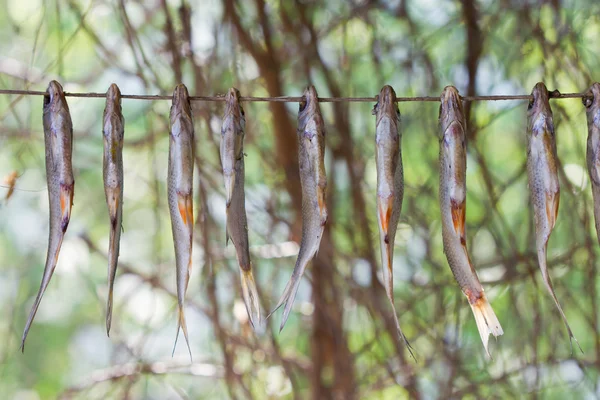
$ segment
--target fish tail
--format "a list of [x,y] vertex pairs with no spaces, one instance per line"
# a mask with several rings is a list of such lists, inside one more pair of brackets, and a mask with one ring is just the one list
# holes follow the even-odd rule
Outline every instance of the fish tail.
[[259,301],[258,292],[253,274],[252,269],[241,270],[241,276],[242,294],[243,298],[251,324],[255,330],[260,327],[261,323],[260,306]]
[[411,356],[416,363],[416,358],[414,354],[413,349],[410,343],[406,337],[401,329],[393,299],[389,298],[392,309],[394,320],[399,338],[403,341]]
[[187,346],[190,358],[190,362],[193,362],[190,344],[189,343],[188,333],[183,304],[178,304],[178,323],[176,337],[173,349],[172,356],[173,357],[177,345],[177,341],[179,336],[180,329],[183,330],[184,336]]
[[114,282],[117,268],[118,256],[117,251],[118,243],[116,243],[117,239],[118,231],[121,228],[118,226],[114,226],[110,233],[109,243],[108,266],[108,290],[107,305],[106,324],[107,336],[110,336],[111,323],[112,319],[113,296]]
[[22,342],[20,348],[23,353],[24,351],[24,347],[27,336],[36,314],[44,294],[47,288],[57,264],[58,258],[64,235],[63,233],[59,233],[55,241],[52,235],[49,243],[46,264],[44,270],[44,274],[34,303],[27,320],[22,337]]
[[489,357],[491,358],[488,348],[489,335],[491,334],[496,337],[503,334],[503,330],[496,315],[493,310],[484,293],[482,292],[480,296],[473,303],[469,302],[475,318],[478,330],[486,352]]
[[283,305],[285,304],[281,322],[279,332],[281,332],[286,323],[292,308],[298,289],[301,280],[301,276],[292,275],[292,277],[288,283],[278,303],[271,313],[266,317],[268,318]]
[[109,290],[107,301],[107,305],[106,324],[106,328],[107,336],[110,337],[110,333],[112,317],[113,294],[112,289],[112,284]]
[[571,353],[573,353],[573,339],[582,353],[583,353],[582,349],[578,341],[575,337],[571,329],[565,314],[556,296],[549,273],[547,268],[546,259],[546,250],[545,246],[542,248],[538,249],[538,257],[544,283],[552,298],[562,318],[567,330],[569,337],[571,348]]
[[[291,277],[278,303],[272,311],[268,314],[267,319],[285,303],[284,310],[280,327],[280,333],[283,328],[287,320],[295,299],[301,279],[308,264],[316,254],[320,243],[318,242],[312,244],[301,246],[296,264]],[[319,237],[323,235],[323,229],[321,229]]]

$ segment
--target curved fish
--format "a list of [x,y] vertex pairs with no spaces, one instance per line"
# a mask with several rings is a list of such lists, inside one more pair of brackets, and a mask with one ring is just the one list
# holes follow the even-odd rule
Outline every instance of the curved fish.
[[393,311],[395,324],[399,335],[404,342],[414,359],[411,346],[400,327],[394,302],[393,293],[393,252],[396,232],[402,207],[404,188],[404,184],[401,145],[400,122],[400,112],[396,100],[396,93],[391,86],[385,85],[377,97],[377,102],[372,112],[376,117],[376,155],[377,177],[377,211],[379,230],[381,255],[383,267],[384,286]]
[[245,115],[239,101],[240,95],[237,89],[231,87],[226,96],[226,102],[221,133],[220,153],[226,191],[226,197],[227,227],[226,240],[231,239],[235,247],[241,276],[242,295],[250,321],[254,329],[260,326],[261,320],[259,298],[252,270],[252,264],[250,259],[244,187],[245,173],[243,146],[245,123]]
[[594,83],[590,88],[582,100],[586,108],[587,123],[588,129],[587,148],[586,157],[588,172],[590,176],[594,205],[595,226],[598,240],[600,244],[600,83]]
[[74,180],[72,168],[72,141],[73,135],[72,122],[69,110],[62,87],[57,81],[51,81],[44,98],[43,115],[43,122],[45,141],[45,152],[46,168],[49,203],[49,234],[47,256],[42,281],[36,298],[28,318],[22,337],[21,350],[24,351],[24,346],[28,333],[41,301],[43,295],[50,281],[57,264],[60,248],[70,220],[74,191]]
[[299,109],[297,134],[299,146],[299,166],[302,195],[302,235],[299,253],[292,275],[278,303],[267,318],[285,303],[280,329],[282,330],[290,313],[302,276],[308,263],[316,254],[319,248],[327,219],[326,192],[327,182],[324,164],[325,142],[325,128],[318,101],[318,96],[314,86],[310,86],[304,91]]
[[184,301],[192,265],[193,213],[193,179],[194,157],[194,129],[191,106],[187,89],[182,83],[175,87],[170,114],[170,134],[168,172],[168,198],[175,252],[178,305],[178,322],[177,333],[173,353],[175,349],[179,330],[182,328],[190,356],[192,358],[189,342],[184,310]]
[[475,318],[479,333],[486,352],[489,357],[488,342],[490,333],[496,337],[503,334],[502,328],[492,308],[487,299],[467,251],[465,227],[466,205],[466,128],[461,99],[456,88],[448,85],[442,92],[439,120],[440,126],[440,152],[439,156],[440,168],[440,201],[442,224],[443,248],[450,267],[457,282],[468,300]]
[[533,99],[529,102],[527,117],[527,164],[529,187],[533,204],[536,233],[536,244],[538,260],[544,283],[555,303],[566,326],[570,339],[574,339],[577,344],[581,349],[571,330],[566,317],[555,294],[546,261],[547,244],[557,219],[560,194],[558,175],[557,171],[558,161],[552,112],[549,102],[549,93],[544,83],[538,82],[532,92]]
[[122,155],[124,135],[124,120],[121,108],[121,93],[116,84],[111,84],[106,94],[106,104],[103,117],[103,140],[104,144],[103,165],[103,178],[106,202],[107,203],[110,222],[109,247],[108,254],[108,292],[106,322],[106,330],[109,337],[111,327],[114,283],[118,262],[122,221],[123,191],[123,160]]

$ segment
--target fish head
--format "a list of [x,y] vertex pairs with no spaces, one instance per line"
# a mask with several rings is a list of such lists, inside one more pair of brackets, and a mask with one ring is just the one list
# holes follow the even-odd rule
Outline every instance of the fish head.
[[106,94],[106,104],[103,119],[104,127],[103,132],[106,140],[107,140],[111,143],[110,147],[113,153],[113,158],[118,146],[122,148],[123,136],[123,123],[121,101],[121,93],[117,85],[113,83],[109,88]]
[[46,93],[44,97],[44,112],[57,112],[61,110],[69,111],[68,105],[66,101],[64,92],[62,87],[60,83],[54,80],[49,83]]
[[184,84],[178,84],[175,88],[173,94],[171,110],[171,123],[173,123],[175,119],[180,118],[186,118],[192,121],[192,112],[191,105],[187,88]]
[[120,110],[121,108],[121,94],[120,90],[116,84],[112,83],[106,93],[107,107],[109,106],[113,109],[116,110]]
[[528,132],[532,135],[536,136],[541,133],[547,133],[554,134],[552,119],[552,111],[549,102],[551,94],[543,82],[539,82],[535,85],[531,94],[532,98],[528,105],[527,119],[528,121]]
[[458,91],[454,86],[446,86],[442,92],[440,98],[439,121],[442,135],[444,135],[448,129],[457,124],[460,125],[461,130],[464,132],[464,118],[462,100]]
[[221,159],[225,184],[226,194],[226,206],[229,207],[232,197],[235,184],[236,174],[236,164],[243,156],[243,143],[245,123],[245,114],[240,102],[240,92],[234,88],[230,88],[225,97],[225,111],[223,119],[221,146]]
[[299,107],[299,118],[309,115],[314,114],[318,109],[318,95],[314,86],[310,85],[304,90],[301,101]]
[[381,89],[380,94],[376,97],[377,101],[371,113],[376,116],[376,125],[378,125],[382,119],[386,118],[396,126],[400,119],[400,114],[394,89],[391,86],[387,85]]
[[589,89],[584,95],[582,99],[583,104],[586,108],[587,119],[589,124],[593,124],[596,128],[600,129],[600,83],[596,82]]

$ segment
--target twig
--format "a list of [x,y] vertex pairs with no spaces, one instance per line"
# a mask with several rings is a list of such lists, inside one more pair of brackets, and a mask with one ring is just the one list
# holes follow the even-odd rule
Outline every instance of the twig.
[[[488,95],[486,96],[461,96],[462,100],[467,101],[492,101],[515,100],[530,100],[534,98],[530,95]],[[244,96],[239,99],[246,102],[301,102],[304,97],[294,96],[260,97]],[[376,102],[376,97],[318,97],[319,102]],[[135,95],[123,94],[121,97],[125,99],[148,100],[171,100],[173,96],[167,95]],[[419,96],[415,97],[397,97],[397,102],[439,102],[440,98],[436,96]],[[20,90],[6,89],[0,89],[0,94],[17,95],[45,96],[47,92],[39,91]],[[90,98],[105,98],[107,94],[94,92],[84,93],[65,92],[65,96],[69,97]],[[225,95],[215,95],[213,96],[190,96],[190,101],[195,101],[216,102],[225,101]],[[581,98],[585,96],[585,93],[562,93],[555,94],[551,93],[550,97],[554,99]]]

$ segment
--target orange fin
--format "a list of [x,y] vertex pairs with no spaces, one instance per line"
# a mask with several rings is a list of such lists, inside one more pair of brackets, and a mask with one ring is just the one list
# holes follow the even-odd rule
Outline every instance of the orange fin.
[[466,202],[464,199],[460,204],[451,199],[451,207],[452,219],[455,231],[460,237],[461,243],[464,247],[466,245],[465,232],[465,218],[466,206]]
[[184,224],[187,226],[191,226],[193,222],[193,206],[191,196],[178,194],[178,204],[180,215]]
[[389,221],[390,223],[393,207],[393,198],[391,195],[388,199],[380,198],[378,204],[379,219],[380,221],[382,231],[385,233],[385,240],[388,244],[388,235]]

